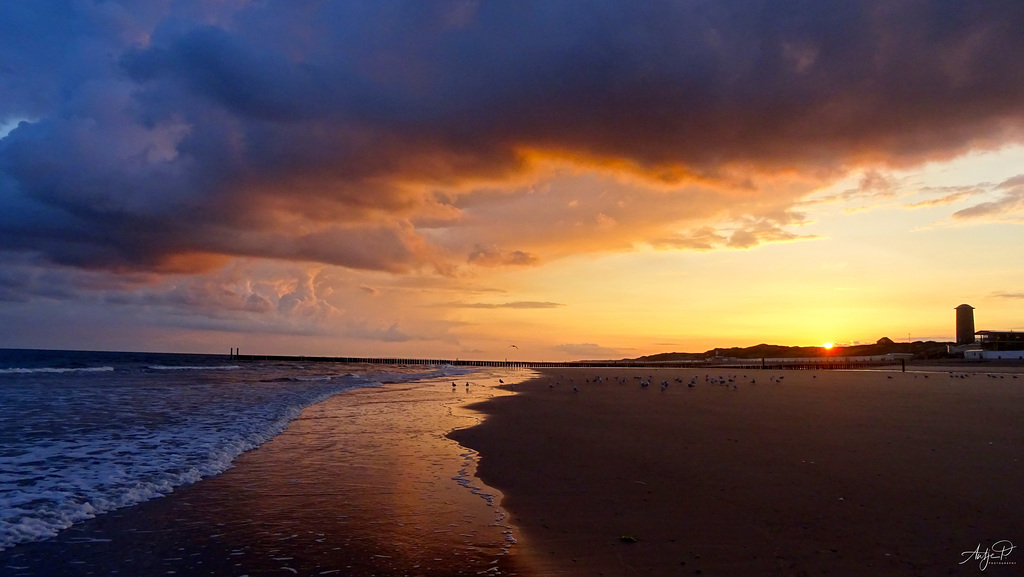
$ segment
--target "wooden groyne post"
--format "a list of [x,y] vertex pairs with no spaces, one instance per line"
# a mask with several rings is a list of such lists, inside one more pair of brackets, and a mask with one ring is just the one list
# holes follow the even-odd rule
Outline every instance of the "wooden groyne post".
[[[437,366],[442,365],[480,367],[515,368],[643,368],[763,370],[854,370],[897,366],[896,360],[817,360],[805,359],[790,361],[769,362],[762,357],[760,364],[756,361],[720,363],[708,362],[663,362],[609,361],[576,361],[556,362],[534,361],[507,361],[423,358],[384,358],[265,355],[242,355],[234,347],[231,351],[231,359],[241,361],[268,361],[325,362],[355,364],[427,365]],[[906,361],[900,358],[901,371],[906,372]]]

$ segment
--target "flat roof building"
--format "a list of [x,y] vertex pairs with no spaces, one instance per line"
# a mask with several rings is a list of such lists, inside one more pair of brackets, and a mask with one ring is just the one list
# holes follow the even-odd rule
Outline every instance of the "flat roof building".
[[975,333],[977,343],[983,350],[998,351],[1019,351],[1024,350],[1024,333],[1011,331],[1000,331],[982,330]]

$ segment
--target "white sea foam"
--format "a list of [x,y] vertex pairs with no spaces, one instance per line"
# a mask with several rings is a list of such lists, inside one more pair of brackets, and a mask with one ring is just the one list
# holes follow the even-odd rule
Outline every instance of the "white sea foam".
[[21,368],[6,368],[0,369],[0,375],[5,374],[55,374],[74,373],[78,372],[85,373],[108,372],[114,371],[114,367],[108,366],[102,366],[100,367],[89,367],[75,368],[53,367]]
[[330,366],[196,365],[178,366],[144,363],[130,366],[149,368],[151,372],[105,366],[73,371],[113,373],[102,377],[76,376],[63,370],[31,369],[37,376],[30,380],[10,375],[0,386],[0,506],[0,550],[22,543],[47,538],[75,523],[108,511],[164,495],[179,487],[226,470],[237,457],[278,435],[305,407],[350,389],[427,378],[472,373],[469,369],[443,366],[420,372],[329,375]]
[[0,458],[0,549],[22,542],[51,536],[77,522],[107,511],[141,502],[171,492],[174,488],[226,470],[241,453],[257,447],[280,433],[305,407],[353,387],[349,385],[328,390],[312,391],[291,401],[279,401],[235,415],[231,406],[201,417],[189,417],[180,426],[124,428],[112,434],[106,431],[22,447],[18,452],[6,451]]

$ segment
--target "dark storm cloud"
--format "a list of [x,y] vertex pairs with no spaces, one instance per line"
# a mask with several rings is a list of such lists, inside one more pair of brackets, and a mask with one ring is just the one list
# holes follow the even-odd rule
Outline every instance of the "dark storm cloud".
[[[150,5],[52,2],[0,6],[0,123],[27,119],[0,142],[0,246],[76,267],[118,270],[202,270],[233,256],[262,256],[399,272],[445,260],[528,265],[539,257],[514,246],[479,251],[488,239],[466,243],[457,254],[440,255],[412,224],[417,219],[452,220],[445,193],[480,178],[498,182],[528,169],[528,151],[557,153],[581,162],[616,162],[656,180],[717,179],[739,167],[758,171],[793,170],[830,173],[866,163],[904,165],[1020,141],[1024,105],[1024,3],[1014,2],[563,2],[171,3]],[[704,248],[785,239],[786,232],[758,228],[725,241],[706,230],[672,242]]]

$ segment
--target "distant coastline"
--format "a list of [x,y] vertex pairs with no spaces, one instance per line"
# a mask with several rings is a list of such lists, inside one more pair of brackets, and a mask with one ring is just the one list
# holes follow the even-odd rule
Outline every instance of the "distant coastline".
[[570,361],[462,359],[379,357],[313,356],[246,354],[231,353],[231,358],[238,360],[301,360],[305,361],[380,364],[413,364],[521,368],[563,368],[609,366],[628,367],[665,366],[674,363],[684,366],[735,361],[767,360],[776,362],[803,361],[883,363],[899,363],[900,359],[909,360],[956,360],[957,356],[948,354],[948,346],[953,343],[930,341],[920,341],[909,343],[896,343],[886,337],[873,344],[835,347],[828,349],[821,346],[792,346],[760,344],[749,347],[716,348],[700,353],[678,352],[661,353],[633,358],[611,359],[585,359]]
[[952,342],[922,341],[898,343],[884,337],[872,344],[845,346],[836,346],[828,349],[822,346],[792,346],[761,344],[748,347],[716,348],[700,353],[674,352],[643,356],[631,360],[652,362],[667,361],[697,361],[715,358],[749,359],[814,358],[871,357],[889,355],[911,355],[915,359],[951,359],[956,358],[947,352]]

